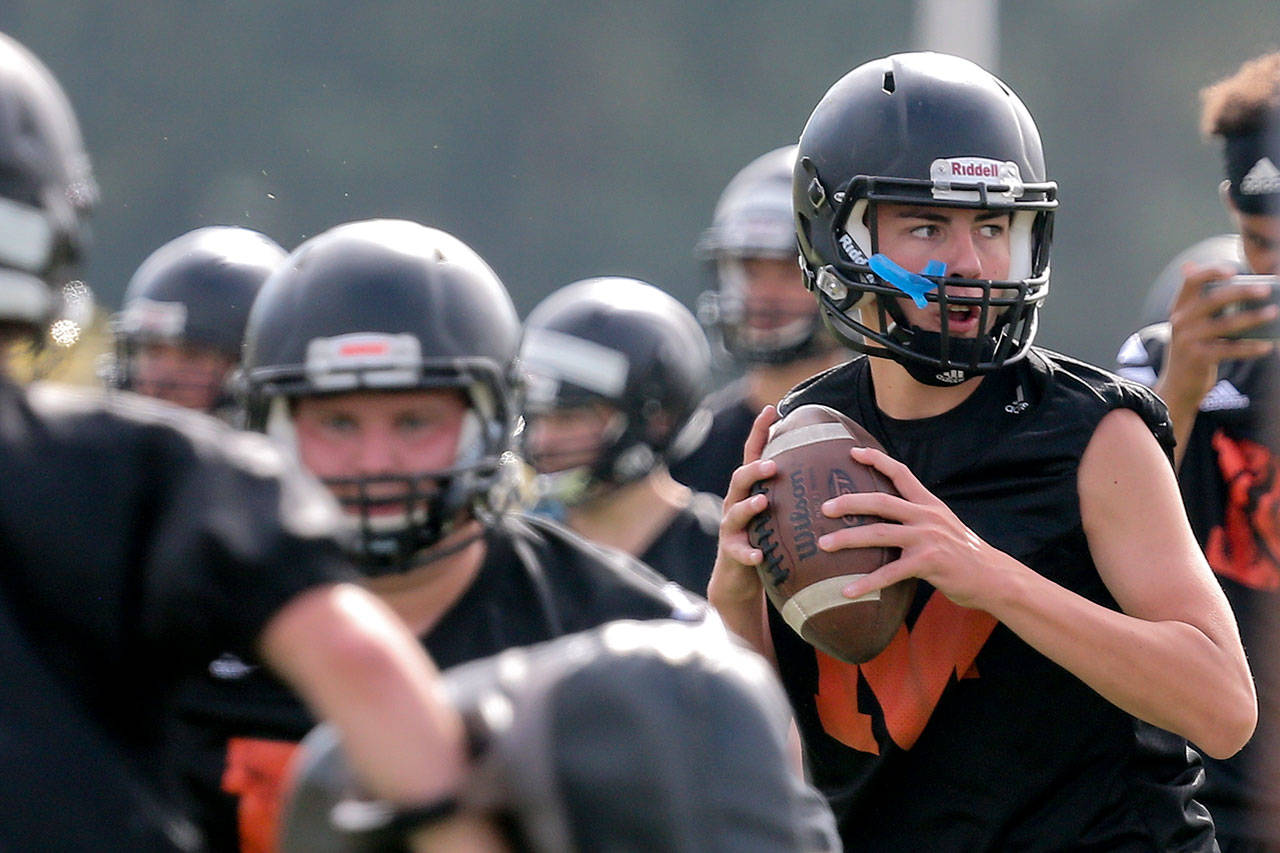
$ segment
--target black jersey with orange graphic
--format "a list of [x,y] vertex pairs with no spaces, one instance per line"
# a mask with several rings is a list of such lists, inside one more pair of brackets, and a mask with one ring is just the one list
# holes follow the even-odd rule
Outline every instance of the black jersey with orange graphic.
[[[904,625],[886,650],[862,666],[842,663],[807,646],[770,608],[770,628],[785,686],[794,705],[813,779],[832,803],[846,848],[860,850],[1213,850],[1213,825],[1194,797],[1201,775],[1201,763],[1182,738],[1137,720],[1111,704],[983,611],[962,608],[922,582]],[[1106,607],[1118,607],[1094,567],[1080,518],[1077,485],[1078,462],[1097,424],[1107,412],[1123,406],[1139,413],[1167,449],[1172,445],[1165,408],[1146,388],[1046,350],[1034,349],[1026,360],[987,377],[967,400],[943,416],[911,421],[892,420],[876,409],[867,359],[863,356],[805,382],[783,400],[783,413],[803,403],[820,403],[843,411],[865,426],[975,533],[1060,585]]]
[[[1224,761],[1207,758],[1207,781],[1201,797],[1220,826],[1232,837],[1260,838],[1280,847],[1280,684],[1280,656],[1276,650],[1280,631],[1280,401],[1280,355],[1273,353],[1255,361],[1222,362],[1216,383],[1201,403],[1183,455],[1179,475],[1183,500],[1195,533],[1235,613],[1254,675],[1260,715],[1253,739],[1236,755]],[[1154,386],[1169,346],[1170,325],[1164,322],[1143,328],[1127,339],[1118,357],[1120,374]]]

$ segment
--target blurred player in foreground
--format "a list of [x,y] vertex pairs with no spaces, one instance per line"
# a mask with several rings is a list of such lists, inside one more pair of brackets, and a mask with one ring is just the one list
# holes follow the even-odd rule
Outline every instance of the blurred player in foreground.
[[710,383],[710,353],[704,334],[692,314],[670,295],[647,283],[628,278],[604,277],[576,282],[556,291],[532,310],[526,321],[520,360],[526,373],[526,455],[538,474],[536,481],[544,510],[561,517],[569,527],[590,540],[624,550],[686,588],[704,596],[715,556],[722,498],[708,493],[695,493],[671,478],[667,465],[701,440],[711,417],[700,405]]
[[1253,685],[1232,614],[1189,529],[1168,456],[1169,434],[1164,406],[1147,388],[1031,344],[1046,293],[1056,185],[1047,180],[1039,134],[1027,109],[1005,84],[968,60],[935,53],[898,54],[863,64],[834,84],[813,111],[800,139],[794,183],[797,235],[809,284],[836,335],[864,354],[801,385],[784,399],[781,410],[816,401],[846,413],[879,439],[889,453],[859,448],[853,457],[884,472],[901,494],[844,494],[822,507],[827,516],[879,516],[883,521],[848,527],[817,540],[826,552],[874,545],[900,549],[900,557],[847,583],[841,598],[857,598],[912,575],[921,581],[904,625],[885,652],[858,666],[817,653],[764,604],[746,527],[767,500],[748,489],[777,468],[759,456],[776,413],[767,407],[756,422],[730,489],[709,597],[729,625],[775,659],[797,716],[813,779],[832,804],[847,848],[861,850],[1060,849],[1215,850],[1212,821],[1194,797],[1204,774],[1188,739],[1216,757],[1232,755],[1248,740],[1257,718]]
[[[7,485],[0,497],[0,676],[7,694],[0,715],[0,848],[16,850],[196,850],[201,841],[171,799],[172,788],[161,757],[159,716],[176,681],[222,648],[268,664],[304,698],[314,713],[337,724],[360,776],[389,800],[423,806],[453,795],[465,763],[458,715],[440,702],[435,671],[391,610],[358,586],[332,535],[340,523],[331,497],[260,437],[236,433],[213,419],[140,400],[36,384],[23,388],[7,376],[0,378],[0,476]],[[97,190],[72,109],[50,71],[19,44],[0,34],[0,331],[6,340],[43,336],[59,316],[63,295],[84,250],[84,220]]]
[[[832,816],[819,795],[790,770],[787,752],[790,712],[775,676],[764,659],[731,640],[718,619],[692,624],[664,620],[621,621],[456,667],[445,674],[447,696],[463,715],[476,751],[476,768],[459,797],[468,817],[438,828],[469,850],[557,853],[573,850],[660,851],[667,853],[815,853],[840,850]],[[393,849],[399,835],[392,816],[355,786],[335,749],[332,728],[323,725],[304,741],[305,752],[287,805],[281,841],[282,853],[352,853],[357,850]],[[478,821],[498,830],[484,837],[476,830]]]

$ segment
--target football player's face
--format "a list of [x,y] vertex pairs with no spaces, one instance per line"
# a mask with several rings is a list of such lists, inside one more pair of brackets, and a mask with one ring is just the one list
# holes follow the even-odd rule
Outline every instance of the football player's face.
[[531,462],[539,473],[552,473],[593,464],[598,457],[606,435],[618,416],[617,412],[603,403],[583,406],[557,408],[528,417],[526,445]]
[[[932,259],[945,263],[947,276],[969,279],[1005,280],[1011,265],[1010,214],[1006,212],[920,205],[882,204],[877,206],[877,250],[906,270],[920,274]],[[951,306],[948,318],[948,333],[957,337],[975,337],[979,332],[979,306]],[[940,307],[931,301],[925,308],[919,308],[905,296],[900,302],[910,325],[929,331],[941,331]],[[980,288],[955,286],[947,289],[948,296],[983,296]]]
[[[467,406],[461,391],[442,390],[376,391],[363,390],[327,396],[299,398],[292,413],[302,463],[322,480],[395,478],[418,475],[450,468],[454,464]],[[370,498],[391,500],[404,495],[405,485],[389,481],[372,484]],[[358,497],[358,486],[338,483],[329,485],[339,499]],[[384,507],[387,513],[403,512],[403,505]]]
[[134,390],[141,394],[168,401],[184,407],[201,411],[210,411],[218,401],[228,375],[234,364],[231,358],[213,348],[196,344],[182,343],[152,342],[142,344],[133,357]]
[[816,311],[815,302],[811,293],[804,287],[802,272],[794,259],[762,257],[741,257],[729,262],[737,265],[741,275],[745,312],[744,323],[749,329],[766,332],[778,330],[798,317],[807,318]]
[[1261,275],[1274,275],[1280,273],[1280,215],[1254,214],[1235,213],[1237,228],[1241,236],[1243,253],[1252,272]]

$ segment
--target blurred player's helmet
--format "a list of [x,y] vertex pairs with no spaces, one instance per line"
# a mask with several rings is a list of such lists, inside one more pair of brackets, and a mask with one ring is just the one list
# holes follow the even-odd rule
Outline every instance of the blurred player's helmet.
[[0,325],[41,333],[48,328],[55,342],[69,344],[79,337],[80,325],[87,321],[93,307],[89,291],[79,279],[77,270],[87,244],[88,230],[85,221],[97,199],[97,188],[74,113],[62,89],[47,68],[21,44],[0,33]]
[[[500,511],[511,466],[508,458],[518,414],[515,368],[521,325],[506,288],[487,264],[463,242],[442,231],[403,220],[369,220],[339,225],[302,243],[264,284],[247,320],[243,366],[247,426],[295,442],[290,405],[291,399],[359,390],[458,389],[470,404],[453,465],[444,470],[406,471],[397,476],[326,480],[343,502],[360,521],[359,555],[370,574],[403,569],[411,557],[440,540],[460,518]],[[405,511],[391,516],[373,511],[388,501],[370,497],[390,485],[404,495]]]
[[602,277],[579,281],[559,289],[532,310],[526,320],[521,359],[525,371],[526,411],[531,422],[554,411],[601,404],[608,413],[608,423],[597,447],[571,450],[576,457],[587,451],[594,461],[565,469],[561,461],[567,453],[541,453],[529,446],[529,460],[540,473],[540,492],[569,506],[599,494],[602,489],[631,482],[648,474],[657,463],[675,461],[701,442],[710,423],[710,413],[700,406],[711,382],[710,351],[704,334],[691,312],[670,295],[650,284],[632,278]]
[[1190,262],[1200,266],[1221,265],[1237,268],[1240,274],[1249,272],[1239,234],[1221,234],[1199,241],[1180,252],[1166,264],[1152,283],[1145,298],[1140,314],[1140,324],[1144,326],[1169,320],[1172,306],[1184,281],[1183,266]]
[[[758,258],[793,261],[797,258],[791,196],[791,184],[797,146],[791,145],[765,153],[738,172],[722,192],[713,215],[713,221],[697,244],[697,253],[713,267],[716,287],[699,295],[698,316],[713,338],[737,361],[748,364],[785,363],[816,354],[833,344],[823,328],[816,308],[780,317],[779,313],[791,310],[765,300],[749,298],[744,260]],[[752,322],[763,314],[770,322]],[[798,273],[795,286],[801,286]]]
[[[113,387],[135,389],[137,378],[136,361],[140,348],[147,344],[160,343],[205,347],[225,357],[232,365],[239,362],[245,325],[253,300],[264,281],[284,260],[287,252],[260,232],[238,227],[214,226],[195,229],[164,244],[143,261],[126,287],[121,310],[111,319],[117,354],[105,378]],[[219,387],[204,394],[216,404],[225,396]]]
[[[465,721],[475,764],[458,794],[459,806],[496,818],[513,849],[530,853],[613,851],[820,853],[841,849],[834,819],[820,795],[791,770],[787,743],[790,714],[785,696],[767,662],[739,644],[714,616],[690,624],[671,620],[619,621],[450,668],[443,677],[444,696]],[[320,724],[304,739],[282,806],[279,849],[285,853],[348,853],[403,849],[405,838],[427,816],[369,797],[349,767],[332,724]]]
[[[1052,216],[1057,204],[1055,183],[1047,181],[1039,133],[1026,107],[1002,81],[968,60],[937,53],[907,53],[871,61],[851,71],[831,87],[813,111],[800,138],[793,184],[793,200],[802,268],[832,331],[851,348],[900,361],[921,383],[949,385],[1023,357],[1033,341],[1040,307],[1048,292]],[[949,278],[936,268],[905,271],[878,255],[875,207],[884,202],[1009,211],[1012,215],[1010,281],[980,281]],[[909,293],[903,284],[942,306],[942,333],[925,332],[908,324],[898,301]],[[947,333],[947,304],[978,307],[980,328],[976,341],[952,337]],[[942,282],[982,289],[981,296],[947,298]],[[877,312],[880,329],[860,318],[857,308]]]

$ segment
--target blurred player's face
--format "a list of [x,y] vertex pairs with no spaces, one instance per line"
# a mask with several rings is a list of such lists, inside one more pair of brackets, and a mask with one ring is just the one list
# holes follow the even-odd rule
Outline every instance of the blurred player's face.
[[803,276],[795,259],[760,257],[744,257],[736,260],[743,273],[743,294],[746,307],[745,324],[752,330],[771,331],[780,328],[798,316],[807,317],[814,312],[814,299],[803,285]]
[[313,473],[325,482],[345,507],[359,497],[360,486],[343,480],[371,480],[367,497],[388,503],[367,508],[372,515],[404,514],[407,484],[394,478],[412,477],[453,467],[468,406],[460,392],[449,390],[411,390],[407,391],[357,391],[327,396],[298,398],[294,406],[293,419],[301,461]]
[[200,411],[209,411],[215,406],[234,363],[232,359],[216,349],[196,344],[151,342],[142,344],[133,357],[134,389],[139,393]]
[[[1008,277],[1011,264],[1010,213],[1004,212],[920,205],[882,204],[877,206],[878,250],[909,272],[921,273],[932,259],[946,263],[946,275],[960,278],[1002,280]],[[926,331],[941,331],[940,307],[931,301],[924,309],[905,296],[900,303],[910,324]],[[948,318],[948,333],[954,337],[975,337],[979,330],[979,307],[951,306]],[[983,296],[982,290],[974,287],[948,287],[948,296]]]
[[616,428],[619,415],[612,407],[598,403],[584,406],[555,408],[546,412],[532,415],[528,418],[526,447],[531,463],[539,473],[546,474],[594,464],[608,434]]
[[1246,261],[1253,273],[1263,275],[1274,275],[1280,273],[1280,215],[1246,214],[1235,212],[1237,228],[1241,236],[1242,246]]
[[735,320],[738,334],[746,346],[766,349],[790,346],[810,334],[816,306],[813,296],[804,286],[801,270],[793,258],[734,256],[719,259],[717,268],[722,293],[732,298],[730,304],[736,304],[742,315]]

